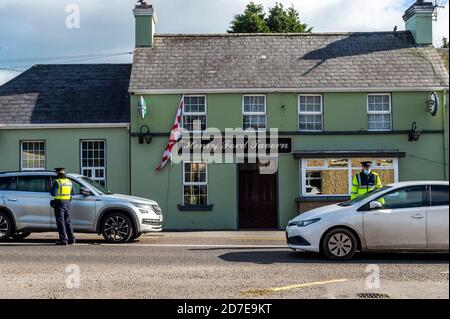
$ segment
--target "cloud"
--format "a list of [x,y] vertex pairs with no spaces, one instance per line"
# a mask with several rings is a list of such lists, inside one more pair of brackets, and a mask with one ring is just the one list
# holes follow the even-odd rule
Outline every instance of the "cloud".
[[20,73],[11,71],[4,70],[0,70],[0,85],[1,85],[7,82],[15,77]]

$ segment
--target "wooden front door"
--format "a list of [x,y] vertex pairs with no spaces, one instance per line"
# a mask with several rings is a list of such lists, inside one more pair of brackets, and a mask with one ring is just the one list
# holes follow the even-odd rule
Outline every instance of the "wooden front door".
[[260,174],[256,165],[250,166],[247,164],[241,164],[239,170],[239,229],[273,229],[277,228],[277,207],[276,174]]

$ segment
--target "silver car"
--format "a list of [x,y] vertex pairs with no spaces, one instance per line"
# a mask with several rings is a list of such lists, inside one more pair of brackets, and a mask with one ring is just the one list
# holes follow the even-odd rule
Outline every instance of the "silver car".
[[[137,238],[145,233],[162,231],[163,218],[161,208],[156,202],[147,199],[111,193],[104,187],[89,178],[76,174],[67,174],[73,185],[73,192],[71,218],[75,232],[86,233],[97,233],[103,235],[106,241],[116,243],[128,242]],[[51,199],[50,188],[56,176],[54,172],[9,172],[0,174],[0,241],[4,241],[10,238],[22,239],[34,232],[40,232],[57,231],[55,218],[50,203]]]
[[321,252],[330,259],[339,260],[348,260],[358,251],[449,251],[449,183],[437,181],[419,181],[417,182],[404,182],[388,185],[380,189],[350,201],[338,204],[321,207],[304,213],[289,221],[286,231],[287,241],[290,248],[301,251]]

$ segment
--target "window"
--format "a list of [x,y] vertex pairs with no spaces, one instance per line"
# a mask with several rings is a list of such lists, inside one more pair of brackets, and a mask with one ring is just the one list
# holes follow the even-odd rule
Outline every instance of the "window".
[[25,171],[42,170],[46,170],[45,141],[21,141],[21,170]]
[[266,97],[263,95],[243,95],[243,129],[252,128],[256,130],[266,130]]
[[12,179],[12,177],[0,177],[0,190],[7,190],[10,183]]
[[367,104],[368,118],[368,126],[369,130],[376,131],[388,131],[392,129],[391,120],[391,94],[372,94],[368,96]]
[[100,184],[106,187],[106,142],[103,140],[85,140],[81,142],[81,173],[82,175],[90,178]]
[[17,184],[15,185],[15,189],[19,191],[32,192],[44,192],[49,193],[50,191],[51,181],[49,176],[21,176],[17,178]]
[[299,95],[298,102],[298,127],[299,131],[323,131],[322,99],[322,95]]
[[361,172],[361,162],[369,160],[373,162],[373,171],[379,174],[383,185],[399,181],[398,180],[397,158],[379,158],[375,159],[371,158],[322,158],[318,159],[304,159],[301,161],[302,183],[302,196],[350,196],[352,181],[354,175]]
[[207,162],[184,162],[183,179],[183,185],[184,189],[183,194],[183,199],[184,205],[207,205]]
[[207,115],[206,96],[185,96],[184,101],[184,108],[183,112],[182,125],[183,129],[188,130],[192,132],[199,131],[205,131],[207,128]]
[[408,187],[398,190],[393,191],[379,198],[383,198],[383,209],[394,209],[411,208],[418,207],[427,206],[426,197],[426,186],[414,186],[412,187]]
[[448,206],[449,204],[449,186],[432,185],[431,188],[431,206]]

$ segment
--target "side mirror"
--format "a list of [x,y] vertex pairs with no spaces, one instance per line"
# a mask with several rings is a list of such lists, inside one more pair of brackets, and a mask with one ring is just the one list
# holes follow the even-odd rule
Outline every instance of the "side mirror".
[[80,190],[80,194],[84,196],[90,196],[94,194],[89,190],[89,189],[85,187],[81,187]]
[[371,203],[370,201],[369,207],[371,210],[380,209],[384,206],[379,202],[377,201],[372,201]]

